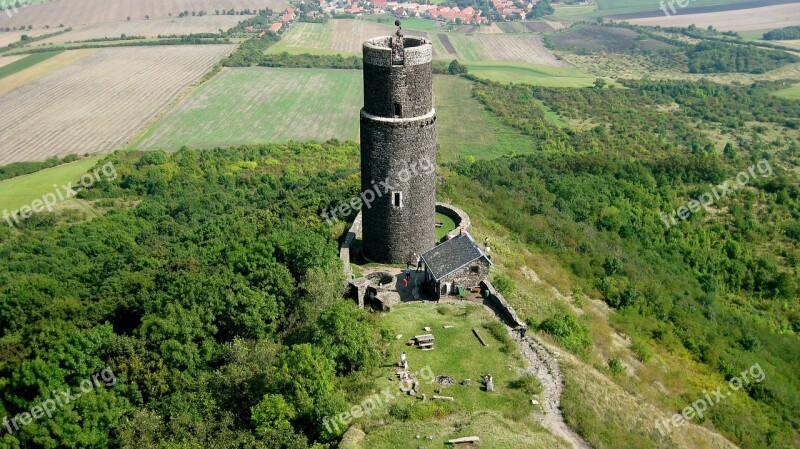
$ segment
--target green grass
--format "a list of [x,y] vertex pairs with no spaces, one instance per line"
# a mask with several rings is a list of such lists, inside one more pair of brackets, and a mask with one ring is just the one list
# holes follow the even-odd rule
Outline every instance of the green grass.
[[453,219],[443,214],[437,212],[435,220],[438,224],[440,222],[444,224],[441,228],[436,228],[436,242],[440,241],[446,234],[455,229],[456,225]]
[[158,122],[130,147],[136,149],[156,149],[175,150],[183,146],[202,148],[243,144],[281,142],[292,140],[327,140],[332,138],[356,140],[359,127],[359,108],[363,102],[361,72],[352,70],[237,68],[226,69],[199,88],[177,108]]
[[800,84],[797,84],[792,87],[775,92],[775,96],[776,95],[783,98],[794,100],[800,100]]
[[39,171],[31,174],[0,181],[0,210],[16,210],[25,205],[30,205],[33,200],[40,199],[43,195],[57,191],[52,185],[56,184],[59,188],[69,182],[77,180],[97,163],[99,156]]
[[458,77],[441,75],[434,77],[434,87],[435,103],[438,119],[438,142],[440,151],[445,160],[456,159],[461,149],[468,147],[481,147],[498,144],[498,139],[491,125],[483,112],[483,106],[471,96],[471,81]]
[[49,52],[33,54],[13,62],[2,67],[0,67],[0,79],[19,72],[35,65],[60,53],[58,50],[53,52]]
[[293,24],[291,29],[282,36],[281,40],[276,43],[267,49],[267,53],[276,53],[287,52],[293,54],[300,54],[304,53],[317,54],[332,54],[343,53],[330,50],[332,40],[335,27],[333,19],[324,24],[297,22]]
[[[404,448],[415,449],[423,445],[429,448],[442,448],[447,439],[478,434],[481,439],[481,447],[500,448],[539,447],[566,447],[536,424],[532,418],[531,397],[521,389],[512,389],[509,384],[521,376],[521,361],[500,351],[501,344],[482,325],[497,321],[483,306],[444,305],[415,303],[401,305],[380,318],[379,325],[391,335],[403,334],[403,338],[389,342],[388,359],[378,373],[377,383],[380,390],[397,382],[388,380],[395,370],[388,365],[395,363],[402,351],[407,351],[410,371],[419,373],[428,366],[433,376],[446,375],[453,377],[457,384],[442,388],[441,394],[456,399],[443,407],[451,407],[451,413],[443,412],[428,418],[402,421],[386,415],[392,407],[419,409],[441,406],[436,402],[426,402],[403,395],[380,409],[372,417],[356,423],[369,430],[363,442],[355,447],[372,448]],[[427,325],[435,337],[436,349],[431,351],[414,350],[405,345],[406,340],[422,333]],[[492,394],[482,390],[480,375],[491,373],[495,381],[495,390]],[[422,381],[421,392],[431,397],[439,385]],[[489,346],[485,348],[471,332],[477,328]],[[432,441],[416,439],[417,435],[434,437]],[[471,379],[472,385],[468,387],[459,384],[465,379]],[[460,423],[460,431],[453,428],[455,423]],[[445,329],[445,325],[455,326]]]
[[[407,18],[403,19],[400,19],[402,28],[405,29],[429,32],[436,32],[441,31],[443,27],[437,25],[436,21],[427,19],[411,18]],[[363,16],[364,20],[375,22],[387,26],[394,27],[394,21],[397,19],[393,16],[384,14],[380,15],[367,15]],[[437,4],[446,2],[446,0],[435,0],[430,3]]]
[[470,62],[468,66],[470,73],[482,78],[504,83],[522,83],[550,87],[586,87],[592,85],[595,78],[575,68],[569,67],[556,67],[516,62],[496,61],[488,61],[484,62]]

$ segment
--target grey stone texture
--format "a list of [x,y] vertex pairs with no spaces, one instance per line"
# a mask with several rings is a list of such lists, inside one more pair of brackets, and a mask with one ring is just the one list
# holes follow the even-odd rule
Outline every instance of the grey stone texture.
[[[361,174],[362,192],[375,192],[375,200],[362,208],[364,254],[370,259],[382,263],[394,263],[415,262],[414,254],[421,254],[434,246],[435,237],[436,147],[436,117],[432,102],[432,77],[430,61],[431,44],[422,38],[405,38],[405,63],[392,65],[389,36],[368,40],[364,45],[364,81],[365,103],[361,113]],[[396,194],[400,195],[402,205],[398,207],[394,204]]]

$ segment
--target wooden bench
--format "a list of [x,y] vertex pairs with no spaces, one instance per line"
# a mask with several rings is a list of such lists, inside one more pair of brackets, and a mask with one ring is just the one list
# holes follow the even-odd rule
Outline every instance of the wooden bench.
[[418,335],[413,338],[419,343],[425,343],[432,342],[436,339],[435,338],[432,334],[425,334],[421,335]]

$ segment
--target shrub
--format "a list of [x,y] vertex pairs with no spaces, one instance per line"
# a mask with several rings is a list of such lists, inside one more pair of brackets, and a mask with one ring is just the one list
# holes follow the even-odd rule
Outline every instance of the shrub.
[[538,326],[540,330],[553,336],[555,340],[567,349],[573,352],[584,356],[592,345],[592,341],[587,326],[578,322],[576,317],[570,314],[561,314],[545,320]]
[[510,353],[513,349],[513,342],[507,331],[506,327],[501,322],[497,321],[492,321],[484,324],[483,326],[491,335],[501,343],[501,347],[500,350],[505,353]]
[[510,278],[502,274],[498,274],[494,275],[493,284],[501,294],[506,295],[511,295],[515,292],[516,288],[515,282]]
[[631,347],[632,352],[636,355],[637,359],[644,363],[650,360],[652,356],[652,349],[647,344],[642,341],[636,340],[638,341],[634,341]]
[[534,375],[529,373],[524,375],[518,379],[511,382],[510,386],[511,388],[520,389],[530,395],[534,395],[538,394],[542,392],[542,386],[540,380]]
[[618,358],[613,358],[609,360],[608,359],[608,364],[610,371],[614,374],[619,374],[623,372],[624,371],[624,367],[621,362]]

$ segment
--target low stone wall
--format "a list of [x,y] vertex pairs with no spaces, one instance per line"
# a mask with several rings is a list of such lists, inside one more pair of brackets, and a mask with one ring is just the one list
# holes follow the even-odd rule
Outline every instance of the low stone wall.
[[362,230],[362,214],[359,212],[346,236],[344,241],[341,246],[339,256],[343,264],[345,277],[348,281],[352,280],[352,269],[350,264],[351,248],[357,238],[361,236]]
[[468,215],[464,211],[457,207],[447,203],[437,202],[435,208],[437,213],[440,213],[452,219],[455,222],[457,229],[460,225],[465,231],[469,231],[471,227],[471,221]]
[[522,326],[523,327],[527,327],[523,320],[520,319],[514,309],[494,287],[488,280],[481,281],[481,290],[488,290],[489,294],[488,298],[489,302],[499,310],[504,316],[503,318],[507,319],[514,327]]

